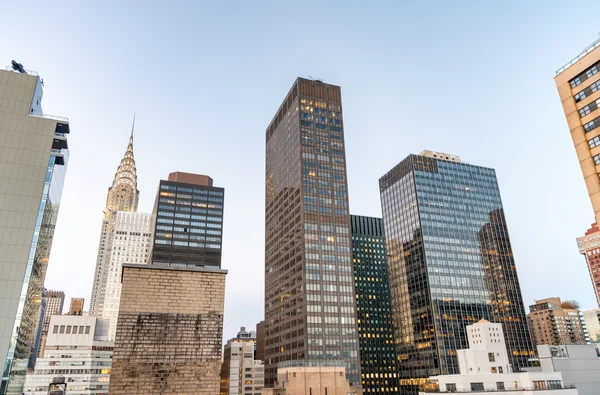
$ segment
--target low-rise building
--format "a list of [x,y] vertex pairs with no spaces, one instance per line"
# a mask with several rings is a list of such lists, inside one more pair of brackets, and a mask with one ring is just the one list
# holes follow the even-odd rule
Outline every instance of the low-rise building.
[[466,327],[470,349],[457,350],[460,374],[432,376],[430,382],[425,384],[422,389],[422,393],[435,392],[449,393],[456,392],[468,392],[474,394],[486,394],[490,392],[499,391],[506,395],[511,394],[524,395],[528,394],[537,395],[574,395],[578,394],[577,389],[565,385],[561,373],[554,371],[540,371],[514,372],[509,362],[502,325],[498,323],[491,323],[483,319],[477,323]]
[[54,315],[50,319],[44,354],[37,361],[34,373],[27,374],[24,389],[24,395],[46,395],[50,384],[56,376],[64,376],[67,386],[67,394],[72,395],[85,395],[89,394],[102,395],[108,394],[109,380],[112,362],[113,342],[108,341],[108,321],[99,319],[93,316],[62,315]]
[[592,344],[588,345],[567,345],[553,346],[545,345],[537,346],[541,370],[544,372],[558,372],[562,374],[563,381],[566,386],[574,386],[577,388],[579,395],[596,395],[600,393],[600,349],[595,345]]
[[530,312],[527,317],[536,345],[587,344],[589,340],[577,303],[572,301],[562,301],[557,297],[544,299],[535,301],[535,304],[530,306]]
[[263,388],[262,395],[363,395],[361,387],[351,386],[349,382],[346,378],[346,372],[343,361],[326,360],[322,361],[310,360],[296,360],[292,361],[279,362],[277,372],[277,379],[273,388]]

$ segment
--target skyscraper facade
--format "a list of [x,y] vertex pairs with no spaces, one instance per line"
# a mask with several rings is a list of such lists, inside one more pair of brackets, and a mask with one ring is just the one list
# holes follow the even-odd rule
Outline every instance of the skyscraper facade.
[[600,105],[600,56],[600,38],[583,50],[581,54],[558,70],[555,77],[555,81],[578,159],[595,215],[596,221],[600,223],[600,113],[598,109]]
[[600,307],[600,232],[597,223],[593,223],[589,229],[586,232],[584,236],[577,238],[577,241],[579,252],[585,257],[592,285],[598,305]]
[[132,212],[138,212],[139,191],[137,187],[137,176],[133,148],[133,127],[126,151],[119,165],[111,186],[108,191],[102,224],[95,271],[90,302],[90,313],[99,318],[104,316],[104,305],[108,280],[111,272],[112,243],[115,238],[115,228],[117,212],[121,211]]
[[84,298],[71,298],[69,311],[68,315],[83,315],[85,301]]
[[40,341],[39,343],[38,356],[42,356],[46,341],[48,333],[48,328],[51,316],[56,315],[61,315],[63,310],[64,305],[65,295],[63,291],[49,290],[45,290],[44,293],[45,294],[46,306],[44,312],[44,317],[43,324]]
[[496,176],[493,169],[462,163],[459,156],[427,151],[417,155],[410,155],[380,179],[380,187],[388,261],[390,287],[401,388],[413,394],[428,376],[443,374],[455,374],[459,372],[456,350],[468,348],[466,327],[482,318],[502,324],[511,362],[515,370],[529,365],[529,360],[534,354],[504,214]]
[[397,374],[397,362],[395,350],[394,331],[392,319],[387,267],[387,257],[382,219],[379,218],[351,215],[352,246],[354,275],[357,309],[357,321],[359,340],[361,371],[361,382],[364,394],[385,394],[398,393],[399,380]]
[[256,358],[257,337],[257,333],[253,331],[247,332],[243,326],[235,338],[229,339],[224,347],[223,362],[221,368],[221,378],[220,395],[260,395],[264,384],[264,370],[263,361]]
[[152,264],[181,265],[191,265],[220,268],[221,264],[222,230],[224,195],[224,189],[213,186],[213,180],[209,176],[180,172],[169,173],[168,180],[161,180],[154,207],[155,226],[154,241],[151,257]]
[[0,278],[0,289],[3,293],[0,302],[0,365],[2,372],[0,394],[9,393],[21,394],[28,363],[35,336],[44,282],[58,213],[69,154],[67,138],[70,131],[69,122],[66,118],[45,115],[42,110],[43,83],[39,76],[33,72],[20,73],[0,70],[0,133],[2,137],[0,147],[3,153],[0,157],[2,172],[0,176],[0,234],[4,235],[0,245],[0,272],[5,273]]
[[104,294],[102,313],[101,317],[109,322],[108,340],[114,342],[121,294],[121,277],[123,264],[127,263],[140,264],[147,264],[149,259],[152,240],[152,231],[153,227],[152,214],[135,212],[117,211],[114,216],[114,223],[111,231],[108,236],[111,248],[110,255],[103,261],[107,266],[107,273]]
[[348,209],[347,185],[341,95],[340,87],[316,81],[297,78],[266,131],[266,198],[265,221],[265,386],[273,386],[278,363],[295,360],[343,360],[350,383],[360,383],[360,369],[356,323],[354,282],[352,278],[352,254],[350,248],[350,219]]

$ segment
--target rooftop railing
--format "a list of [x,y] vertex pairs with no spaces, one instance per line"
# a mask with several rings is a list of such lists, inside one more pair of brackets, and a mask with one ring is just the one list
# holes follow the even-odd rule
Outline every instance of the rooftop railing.
[[68,122],[69,121],[67,117],[63,117],[59,116],[51,115],[46,114],[40,115],[31,114],[31,116],[38,117],[42,118],[55,120],[64,122]]
[[559,69],[557,70],[556,75],[558,75],[582,59],[597,48],[600,47],[600,39],[598,39],[590,45],[583,50],[580,54],[565,65]]
[[[38,72],[37,71],[24,69],[26,73],[26,74],[35,76],[39,76]],[[8,66],[6,66],[5,70],[7,71],[11,71],[19,73],[18,71],[13,70],[12,66],[10,65]]]

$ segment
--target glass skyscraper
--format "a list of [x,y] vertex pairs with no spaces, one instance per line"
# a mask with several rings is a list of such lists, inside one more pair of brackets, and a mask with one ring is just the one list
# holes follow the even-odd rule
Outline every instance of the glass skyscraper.
[[535,355],[528,327],[497,180],[493,169],[462,163],[457,156],[427,151],[419,155],[410,155],[380,179],[380,188],[386,241],[393,317],[395,326],[401,388],[408,393],[416,393],[418,385],[434,375],[459,373],[456,350],[469,348],[465,326],[476,322],[483,318],[495,323],[502,323],[510,359],[514,369],[529,366],[528,359]]
[[382,219],[379,218],[351,215],[351,224],[354,277],[356,293],[357,313],[361,369],[361,382],[364,394],[393,394],[398,393],[398,382],[394,335],[387,267],[387,257]]
[[350,218],[348,210],[347,185],[341,95],[340,87],[313,80],[297,78],[266,131],[265,271],[265,385],[272,388],[279,363],[296,360],[308,360],[315,365],[324,360],[344,364],[350,382],[360,384],[360,370],[356,324],[355,297],[350,245]]

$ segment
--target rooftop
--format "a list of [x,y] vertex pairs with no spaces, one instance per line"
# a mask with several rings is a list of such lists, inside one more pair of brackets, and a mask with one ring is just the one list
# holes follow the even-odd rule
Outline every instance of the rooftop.
[[582,59],[597,48],[600,47],[600,38],[599,38],[587,47],[576,57],[559,69],[557,70],[556,75],[560,74]]

